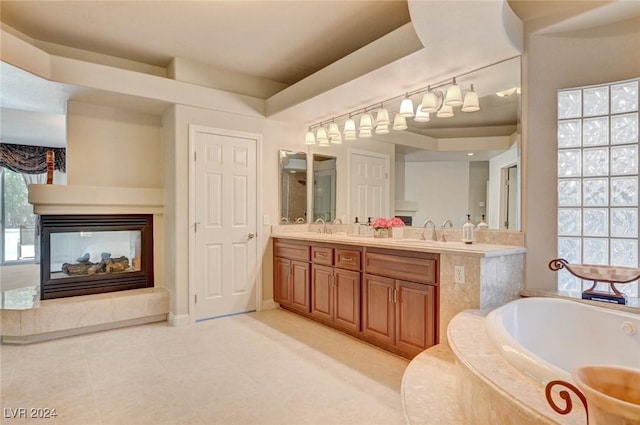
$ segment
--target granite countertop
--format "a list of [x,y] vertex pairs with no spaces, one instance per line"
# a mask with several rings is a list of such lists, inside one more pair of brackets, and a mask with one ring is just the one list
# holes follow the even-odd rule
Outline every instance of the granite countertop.
[[445,242],[404,238],[400,239],[386,238],[377,238],[352,234],[342,233],[327,234],[311,232],[275,232],[270,235],[274,238],[291,239],[359,246],[383,248],[408,251],[464,255],[468,256],[493,257],[526,253],[526,248],[521,246],[504,245],[481,243],[466,244],[459,241],[449,241]]

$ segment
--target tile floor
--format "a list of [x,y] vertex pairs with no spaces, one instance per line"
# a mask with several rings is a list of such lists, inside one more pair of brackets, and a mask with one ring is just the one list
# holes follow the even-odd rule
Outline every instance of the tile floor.
[[[401,380],[407,361],[286,311],[272,310],[222,318],[181,327],[170,327],[166,322],[107,331],[24,346],[0,345],[1,424],[34,423],[122,425],[149,424],[201,425],[272,424],[284,425],[321,424],[401,425],[403,421],[400,393]],[[56,409],[56,420],[9,418],[16,408],[33,408]]]

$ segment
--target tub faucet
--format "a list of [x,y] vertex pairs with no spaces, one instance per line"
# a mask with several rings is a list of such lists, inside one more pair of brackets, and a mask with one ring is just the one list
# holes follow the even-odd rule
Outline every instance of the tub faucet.
[[321,218],[319,218],[315,220],[315,223],[321,223],[323,226],[322,230],[318,230],[318,233],[322,233],[326,234],[327,232],[326,221]]
[[425,233],[426,229],[430,223],[432,228],[432,233],[431,240],[436,241],[437,241],[436,234],[435,224],[430,220],[426,220],[423,225],[424,227],[421,237],[421,240],[426,240]]

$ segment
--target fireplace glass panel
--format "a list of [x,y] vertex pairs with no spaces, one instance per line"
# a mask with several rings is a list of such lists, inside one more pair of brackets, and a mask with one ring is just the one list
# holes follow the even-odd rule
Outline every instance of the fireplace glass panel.
[[49,273],[50,279],[56,279],[80,276],[105,275],[141,271],[141,230],[119,230],[115,231],[68,232],[52,233],[50,237],[50,268]]

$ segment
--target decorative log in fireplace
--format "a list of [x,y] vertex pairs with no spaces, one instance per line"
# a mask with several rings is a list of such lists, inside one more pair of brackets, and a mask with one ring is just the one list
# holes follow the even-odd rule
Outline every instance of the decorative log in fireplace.
[[45,215],[40,217],[41,245],[41,299],[48,299],[108,292],[148,287],[153,287],[153,215],[135,214],[133,215]]

